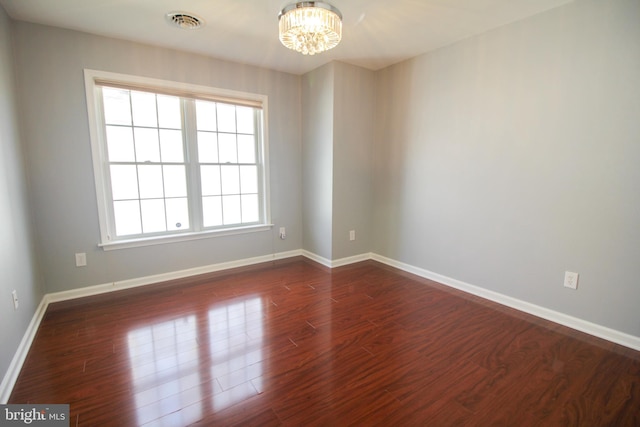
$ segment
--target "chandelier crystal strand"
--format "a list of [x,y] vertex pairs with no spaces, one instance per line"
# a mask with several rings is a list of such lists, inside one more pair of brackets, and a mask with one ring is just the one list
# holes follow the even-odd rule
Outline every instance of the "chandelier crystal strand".
[[333,48],[340,42],[342,34],[342,24],[340,12],[331,5],[320,2],[301,2],[286,7],[279,15],[279,37],[284,46],[306,55],[313,55]]

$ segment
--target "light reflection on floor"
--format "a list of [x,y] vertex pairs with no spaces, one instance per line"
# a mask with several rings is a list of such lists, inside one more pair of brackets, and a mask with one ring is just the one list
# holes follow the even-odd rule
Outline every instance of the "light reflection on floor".
[[[197,342],[196,315],[192,315],[169,321],[155,324],[131,331],[128,335],[128,344],[135,402],[137,412],[138,424],[142,425],[160,417],[201,401],[198,346]],[[183,419],[179,422],[187,424],[201,419],[202,413],[201,409],[189,412],[191,419]]]
[[[210,409],[202,406],[211,404],[215,412],[255,395],[262,389],[263,302],[260,297],[254,296],[209,308],[207,322],[198,322],[198,316],[194,314],[168,321],[164,321],[130,331],[127,337],[132,382],[138,425],[155,425],[162,426],[185,425],[200,420],[204,412]],[[211,384],[207,384],[201,373],[201,363],[209,364]],[[205,331],[198,330],[199,326],[209,329]],[[209,354],[201,353],[208,347]],[[210,404],[206,399],[207,395],[211,396]],[[203,338],[209,342],[202,342]]]
[[262,300],[258,297],[252,297],[242,301],[214,308],[209,311],[209,334],[211,363],[211,376],[217,379],[224,392],[213,396],[213,408],[217,411],[254,395],[261,389],[262,367],[263,311]]

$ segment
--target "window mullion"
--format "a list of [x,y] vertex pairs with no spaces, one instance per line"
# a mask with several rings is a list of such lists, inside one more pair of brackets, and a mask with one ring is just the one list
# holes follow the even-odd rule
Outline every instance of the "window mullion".
[[[160,159],[159,164],[161,173],[162,187],[162,201],[164,209],[164,221],[165,231],[169,231],[169,225],[168,210],[166,192],[165,171],[163,153],[162,149],[160,149]],[[155,106],[155,113],[157,124],[157,128],[155,129],[158,134],[158,141],[161,146],[160,133],[160,113],[158,105],[158,98],[157,94],[154,94]],[[141,215],[142,213],[142,205],[141,207]],[[132,109],[132,116],[133,114],[133,107]]]
[[198,157],[197,130],[195,104],[194,99],[183,99],[184,121],[183,137],[185,142],[186,151],[185,156],[185,164],[187,168],[187,187],[190,216],[190,221],[194,231],[201,231],[203,222],[202,217],[202,206],[200,172]]
[[238,196],[240,208],[240,222],[243,223],[243,211],[242,194],[243,194],[241,178],[241,166],[239,161],[239,157],[238,136],[239,136],[238,129],[238,122],[237,111],[236,109],[235,120],[235,138],[236,142],[235,146],[236,156],[236,166],[238,170]]
[[220,214],[221,226],[225,224],[224,195],[223,190],[224,185],[222,172],[223,168],[223,164],[221,162],[220,137],[220,127],[218,111],[218,105],[219,104],[215,103],[216,125],[216,146],[218,166],[218,173],[220,185]]
[[265,167],[264,155],[263,151],[264,147],[260,142],[264,137],[262,134],[263,129],[262,124],[262,111],[257,109],[254,113],[254,142],[255,164],[257,168],[258,182],[258,190],[262,197],[259,197],[259,220],[264,223],[268,218],[267,209],[267,200],[268,194],[264,178],[266,174]]

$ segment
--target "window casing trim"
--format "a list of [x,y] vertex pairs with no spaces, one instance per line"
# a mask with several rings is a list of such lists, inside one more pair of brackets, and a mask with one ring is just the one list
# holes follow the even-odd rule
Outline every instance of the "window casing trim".
[[268,231],[272,229],[274,225],[270,223],[268,224],[262,224],[214,230],[209,230],[160,236],[156,236],[132,239],[123,239],[105,243],[100,243],[97,245],[106,251],[129,248],[148,246],[196,240],[234,235]]
[[[186,87],[182,84],[171,87],[157,85],[150,81],[153,79],[144,79],[150,82],[140,85],[114,80],[99,78],[94,78],[94,85],[117,88],[136,91],[142,91],[159,94],[187,98],[191,99],[218,102],[240,106],[244,106],[263,109],[263,101],[259,99],[254,99],[248,98],[256,95],[250,94],[245,94],[248,96],[243,98],[241,93],[237,92],[225,91],[216,89],[215,92],[206,93],[202,91],[198,92],[193,88],[199,86],[190,85]],[[206,87],[204,89],[213,89]]]
[[[271,228],[269,180],[268,141],[268,119],[267,96],[263,95],[216,88],[192,84],[95,70],[84,69],[87,108],[96,191],[96,196],[100,229],[100,241],[97,245],[105,250],[152,245],[174,242],[207,238],[267,230]],[[261,200],[263,220],[259,223],[182,232],[169,232],[161,235],[136,237],[131,239],[123,238],[115,240],[110,237],[115,231],[108,213],[112,202],[110,198],[110,186],[105,181],[104,169],[107,165],[107,146],[102,128],[105,124],[100,121],[101,101],[100,91],[103,86],[115,87],[173,95],[191,99],[212,101],[260,109],[262,113],[262,126],[259,131],[262,143],[258,144],[259,168],[263,170],[259,182],[263,196]]]

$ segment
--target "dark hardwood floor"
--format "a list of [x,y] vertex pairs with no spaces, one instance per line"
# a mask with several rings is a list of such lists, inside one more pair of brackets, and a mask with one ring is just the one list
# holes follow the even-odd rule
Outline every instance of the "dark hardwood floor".
[[70,403],[71,426],[157,426],[207,425],[303,426],[313,425],[406,426],[640,426],[640,353],[439,285],[371,261],[330,270],[301,258],[49,305],[9,403]]

